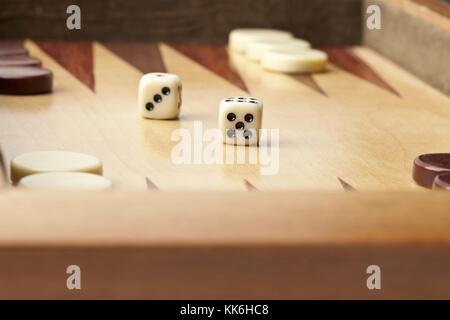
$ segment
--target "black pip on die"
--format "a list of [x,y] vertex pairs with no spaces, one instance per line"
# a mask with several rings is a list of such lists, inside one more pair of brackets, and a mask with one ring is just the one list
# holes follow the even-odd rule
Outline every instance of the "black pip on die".
[[225,99],[220,103],[219,118],[219,128],[222,133],[224,143],[243,146],[247,145],[251,146],[258,145],[259,137],[259,129],[261,129],[262,121],[262,116],[263,106],[262,102],[254,98],[247,98],[235,97]]
[[150,73],[144,75],[141,79],[139,85],[139,105],[141,116],[145,118],[154,119],[172,119],[177,118],[181,107],[182,101],[181,95],[182,87],[180,78],[177,75],[165,73]]

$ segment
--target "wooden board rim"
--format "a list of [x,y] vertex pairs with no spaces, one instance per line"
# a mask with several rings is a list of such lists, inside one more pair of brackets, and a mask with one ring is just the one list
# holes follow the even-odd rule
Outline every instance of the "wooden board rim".
[[450,194],[445,192],[426,193],[420,192],[366,192],[362,193],[326,192],[213,192],[209,193],[193,192],[135,192],[63,193],[49,193],[8,190],[0,194],[0,247],[61,247],[186,246],[223,245],[227,246],[264,245],[376,245],[388,244],[427,245],[447,245],[450,241],[450,218],[447,211],[450,206]]

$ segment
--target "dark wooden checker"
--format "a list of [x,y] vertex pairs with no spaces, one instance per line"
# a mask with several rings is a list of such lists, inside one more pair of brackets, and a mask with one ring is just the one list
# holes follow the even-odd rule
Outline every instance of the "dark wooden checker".
[[[0,136],[1,164],[0,186],[0,298],[367,298],[450,298],[449,216],[450,196],[445,192],[432,192],[416,185],[412,178],[412,165],[417,154],[450,151],[450,98],[368,46],[357,44],[344,46],[322,43],[320,47],[329,54],[330,62],[326,72],[312,75],[286,75],[267,72],[241,55],[229,53],[224,42],[196,43],[173,38],[166,41],[54,40],[31,39],[24,41],[25,48],[55,74],[53,94],[30,96],[0,96]],[[176,165],[171,160],[171,152],[176,143],[170,136],[179,127],[193,132],[195,121],[201,120],[205,128],[216,128],[218,105],[222,97],[235,96],[256,96],[264,101],[264,128],[280,129],[279,172],[272,176],[259,175],[260,166],[248,163],[237,165]],[[95,155],[104,162],[104,174],[113,181],[115,189],[108,193],[63,193],[23,192],[9,184],[9,160],[22,153],[42,149],[72,150]],[[137,85],[142,74],[153,71],[177,73],[183,80],[183,105],[180,121],[150,121],[139,118],[137,108]],[[83,271],[83,289],[77,293],[65,289],[65,267],[71,264],[79,264]],[[383,289],[377,293],[366,289],[366,267],[372,264],[381,265],[383,272]]]

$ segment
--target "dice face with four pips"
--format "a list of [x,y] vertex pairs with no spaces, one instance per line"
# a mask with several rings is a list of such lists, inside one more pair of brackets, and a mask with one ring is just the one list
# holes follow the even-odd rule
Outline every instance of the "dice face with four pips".
[[246,145],[253,146],[258,145],[259,137],[259,130],[261,130],[263,105],[261,101],[255,98],[235,97],[222,100],[219,110],[219,128],[222,133],[224,143],[228,144],[245,146]]
[[165,73],[150,73],[144,75],[141,79],[139,85],[139,108],[142,117],[150,119],[173,119],[177,118],[181,107],[182,101],[181,95],[182,91],[182,86],[180,78],[177,75]]

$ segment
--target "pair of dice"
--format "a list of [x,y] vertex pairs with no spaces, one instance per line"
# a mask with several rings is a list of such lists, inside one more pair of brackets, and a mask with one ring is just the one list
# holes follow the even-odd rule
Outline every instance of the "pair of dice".
[[[235,145],[257,145],[259,140],[259,128],[261,130],[263,103],[255,98],[234,97],[221,100],[219,111],[219,130],[221,131],[224,143]],[[164,73],[150,73],[142,76],[139,86],[139,106],[142,117],[150,119],[174,119],[178,117],[182,102],[182,86],[180,78],[177,75]]]

